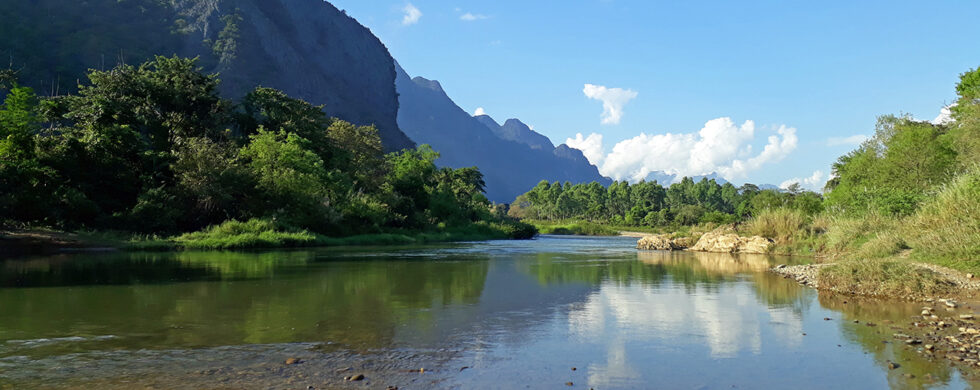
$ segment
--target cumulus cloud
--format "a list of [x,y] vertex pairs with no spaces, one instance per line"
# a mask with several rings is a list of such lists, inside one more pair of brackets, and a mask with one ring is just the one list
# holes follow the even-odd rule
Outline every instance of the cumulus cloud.
[[410,3],[409,2],[402,10],[404,14],[402,24],[406,26],[415,24],[419,21],[423,14],[419,9]]
[[684,134],[643,134],[617,143],[609,154],[604,154],[601,135],[593,133],[587,137],[578,136],[566,140],[566,144],[581,150],[591,162],[597,165],[602,174],[618,180],[640,181],[655,170],[680,176],[694,176],[716,173],[730,181],[746,178],[749,173],[757,170],[768,164],[780,161],[796,149],[798,142],[795,128],[781,126],[769,137],[761,152],[754,153],[752,144],[756,137],[756,127],[754,121],[746,121],[738,127],[731,118],[725,117],[708,121],[699,132]]
[[624,106],[630,101],[638,96],[637,92],[631,90],[618,88],[608,88],[604,86],[589,84],[585,84],[583,92],[587,98],[602,101],[603,105],[603,112],[601,115],[601,124],[619,124],[624,113]]
[[603,136],[600,134],[593,133],[586,137],[581,133],[577,133],[575,138],[569,138],[565,140],[565,144],[570,147],[581,150],[587,159],[593,164],[597,166],[600,166],[605,157],[603,146]]
[[941,125],[948,124],[954,122],[954,120],[952,117],[951,107],[955,106],[955,104],[948,106],[942,108],[939,115],[934,119],[930,122],[936,125]]
[[831,137],[827,139],[827,146],[853,145],[859,145],[869,138],[865,135],[854,135],[847,137]]
[[479,14],[474,14],[468,12],[460,16],[460,20],[467,21],[474,21],[487,19],[490,17],[485,15]]
[[488,115],[483,107],[479,107],[474,111],[473,116],[475,116]]
[[823,171],[817,169],[810,177],[804,178],[794,178],[784,181],[778,186],[783,189],[787,189],[793,184],[798,184],[802,187],[809,190],[820,192],[828,179]]

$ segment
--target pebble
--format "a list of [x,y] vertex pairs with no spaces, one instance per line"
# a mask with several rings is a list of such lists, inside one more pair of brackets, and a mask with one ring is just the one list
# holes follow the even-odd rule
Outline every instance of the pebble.
[[900,366],[900,364],[892,362],[889,362],[888,364],[888,368],[893,370],[899,368]]
[[290,365],[302,363],[302,362],[300,359],[296,358],[289,358],[285,360],[285,364],[288,365]]
[[357,375],[345,377],[345,380],[350,381],[359,381],[365,379],[365,376],[362,374],[357,374]]
[[973,315],[969,314],[964,314],[959,316],[960,319],[968,320],[972,320],[974,317]]
[[952,308],[956,308],[957,306],[955,302],[947,300],[946,302],[945,300],[945,305],[948,307]]
[[568,386],[572,386],[575,384],[572,382],[566,382],[565,385]]

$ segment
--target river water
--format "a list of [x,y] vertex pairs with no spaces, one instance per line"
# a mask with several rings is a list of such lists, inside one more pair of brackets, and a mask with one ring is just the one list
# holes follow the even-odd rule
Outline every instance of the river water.
[[[295,251],[74,254],[0,260],[0,389],[50,388],[271,389],[388,388],[612,389],[897,388],[963,388],[980,385],[974,377],[894,340],[891,333],[920,310],[920,305],[825,295],[764,271],[775,263],[794,263],[793,259],[681,252],[635,251],[635,238],[540,237],[529,241],[500,241],[400,248],[331,248]],[[364,374],[364,380],[349,383],[344,377]],[[290,358],[300,359],[299,364],[284,364]]]

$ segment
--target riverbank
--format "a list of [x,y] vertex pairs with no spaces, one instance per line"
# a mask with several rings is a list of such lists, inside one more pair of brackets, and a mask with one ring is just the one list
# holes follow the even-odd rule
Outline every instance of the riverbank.
[[381,233],[333,237],[307,231],[283,228],[271,221],[254,219],[245,222],[231,221],[196,232],[166,237],[118,232],[99,231],[93,232],[68,232],[49,229],[22,229],[0,230],[0,254],[13,255],[19,254],[94,251],[153,251],[202,250],[265,249],[307,247],[406,245],[446,242],[479,241],[501,239],[529,239],[538,233],[533,226],[514,221],[505,221],[494,223],[478,222],[463,226],[434,229],[430,231],[392,231]]

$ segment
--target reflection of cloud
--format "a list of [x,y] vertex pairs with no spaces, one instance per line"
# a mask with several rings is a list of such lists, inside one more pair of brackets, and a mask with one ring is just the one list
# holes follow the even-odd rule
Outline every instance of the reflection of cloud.
[[[768,307],[760,304],[750,281],[739,280],[731,282],[704,283],[693,286],[670,281],[655,288],[606,284],[580,307],[569,314],[570,333],[584,339],[591,339],[604,334],[627,335],[631,342],[655,342],[666,347],[697,352],[701,345],[712,358],[731,358],[743,353],[760,354],[763,346],[763,330],[774,335],[776,342],[782,346],[798,346],[802,341],[802,318],[789,307]],[[687,261],[687,267],[697,274],[702,267],[710,273],[737,274],[764,272],[769,263],[765,256],[732,256],[728,254],[648,252],[640,252],[643,262],[668,266]],[[635,376],[626,362],[629,358],[620,359],[619,351],[611,349],[605,366],[596,367],[595,372],[590,371],[590,385],[608,384],[609,379]],[[692,260],[696,265],[690,269]]]

